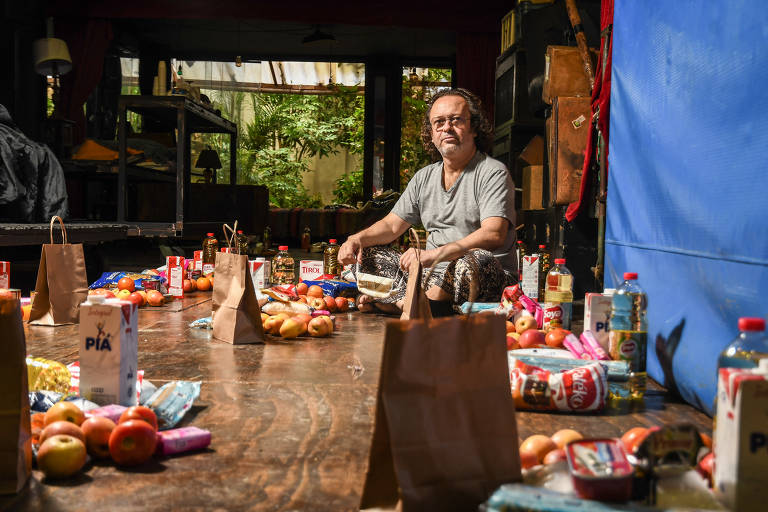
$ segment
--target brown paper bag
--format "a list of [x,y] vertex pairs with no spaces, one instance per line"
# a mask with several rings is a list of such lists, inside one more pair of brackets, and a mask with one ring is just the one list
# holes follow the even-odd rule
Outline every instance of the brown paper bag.
[[502,483],[521,481],[520,464],[514,406],[509,387],[504,318],[495,315],[452,316],[433,320],[391,321],[387,326],[376,410],[376,420],[361,508],[392,507],[401,499],[403,510],[474,510]]
[[0,450],[0,494],[10,494],[20,492],[30,475],[32,462],[30,412],[27,377],[25,339],[19,300],[15,298],[0,297],[0,373]]
[[[248,268],[247,255],[218,252],[216,256],[215,269],[215,285],[213,291],[212,321],[213,325],[213,338],[230,343],[237,344],[262,343],[265,339],[261,319],[261,312]],[[234,229],[225,226],[225,239],[232,249],[237,222]],[[227,229],[233,232],[231,236],[227,233]]]
[[410,264],[402,315],[401,313],[401,320],[417,319],[432,319],[431,309],[423,288],[423,269],[420,259],[420,242],[418,233],[411,227],[410,234],[411,245],[416,250],[417,259]]
[[[87,299],[88,287],[83,248],[83,244],[68,244],[66,228],[61,218],[55,215],[50,222],[50,244],[43,244],[32,307],[30,312],[29,323],[36,325],[45,325],[54,326],[79,322],[79,306]],[[58,220],[62,234],[62,244],[55,244],[53,237],[54,224]]]

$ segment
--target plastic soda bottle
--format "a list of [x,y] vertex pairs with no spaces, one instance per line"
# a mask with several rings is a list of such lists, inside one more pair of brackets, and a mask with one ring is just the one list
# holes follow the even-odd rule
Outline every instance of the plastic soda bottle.
[[329,242],[324,251],[323,258],[323,274],[332,275],[336,277],[340,277],[341,269],[338,260],[338,253],[340,248],[336,239],[330,239]]
[[287,251],[288,251],[288,246],[283,245],[278,247],[278,252],[272,260],[271,264],[272,284],[279,285],[287,285],[294,284],[295,275],[294,264],[294,260]]
[[237,230],[237,243],[239,251],[239,254],[244,255],[248,255],[248,239],[242,230]]
[[526,248],[524,242],[521,240],[517,240],[516,251],[516,256],[518,267],[518,281],[522,280],[522,276],[523,258],[526,254]]
[[542,301],[545,296],[546,280],[548,274],[551,267],[551,257],[547,249],[545,244],[541,244],[538,246],[539,260],[539,272],[538,277],[539,281],[538,292],[538,302]]
[[765,333],[765,320],[761,318],[743,317],[738,319],[738,328],[740,333],[720,354],[718,360],[718,368],[734,367],[743,368],[757,368],[761,359],[768,358],[768,338]]
[[311,243],[311,232],[308,226],[304,228],[301,239],[301,249],[308,252],[310,251]]
[[216,258],[216,254],[219,249],[219,244],[213,233],[207,233],[202,247],[203,251],[202,262],[202,271],[203,275],[209,274],[214,272]]
[[550,304],[559,304],[562,311],[562,327],[566,329],[570,329],[572,314],[573,292],[573,277],[570,271],[565,266],[566,260],[563,258],[554,259],[555,266],[547,273],[544,301]]
[[612,359],[628,361],[630,370],[629,387],[630,398],[643,398],[646,387],[647,327],[646,311],[647,307],[647,296],[637,282],[638,274],[626,272],[623,276],[625,280],[612,296],[609,339],[609,351]]

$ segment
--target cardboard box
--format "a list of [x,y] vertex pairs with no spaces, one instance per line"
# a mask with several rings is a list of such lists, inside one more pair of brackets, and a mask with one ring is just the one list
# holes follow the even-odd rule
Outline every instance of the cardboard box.
[[312,280],[316,279],[323,274],[323,261],[319,260],[301,260],[299,268],[299,277],[301,281]]
[[259,290],[267,288],[271,285],[271,262],[263,258],[255,258],[257,259],[248,261],[248,266],[255,290]]
[[137,329],[138,306],[130,302],[116,299],[108,299],[98,303],[99,299],[92,296],[85,303],[81,304],[79,329],[80,335],[79,353],[80,373],[80,396],[101,405],[117,404],[128,406],[137,405],[136,381],[137,377],[138,327]]
[[194,263],[193,270],[202,272],[203,266],[202,261],[202,257],[203,251],[201,250],[196,250],[198,251],[194,251]]
[[6,261],[0,261],[0,288],[6,288],[4,289],[10,288],[10,263]]
[[608,352],[609,346],[609,329],[612,295],[601,293],[585,293],[584,330],[588,330],[592,332],[602,348]]
[[543,202],[543,165],[536,165],[534,166],[528,166],[523,168],[522,201],[522,210],[539,210],[544,209]]
[[523,292],[527,297],[538,300],[539,280],[540,255],[537,252],[523,257],[522,268],[522,273],[521,288]]
[[166,259],[166,273],[168,288],[168,293],[172,295],[175,298],[179,299],[183,298],[183,286],[185,261],[183,256],[168,256]]
[[730,509],[749,512],[765,510],[768,499],[768,487],[765,483],[768,472],[768,379],[768,375],[764,369],[721,368],[719,372],[717,396],[716,429],[714,435],[715,466],[713,476],[715,493]]

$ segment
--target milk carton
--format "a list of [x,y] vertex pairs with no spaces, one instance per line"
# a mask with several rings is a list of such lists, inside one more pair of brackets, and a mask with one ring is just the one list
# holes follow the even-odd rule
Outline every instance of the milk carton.
[[138,306],[131,302],[94,296],[90,296],[88,300],[80,306],[80,338],[79,351],[80,373],[80,396],[101,405],[116,404],[131,406],[137,403],[136,383],[137,377],[138,329],[137,327]]
[[732,510],[745,511],[764,511],[768,500],[768,486],[765,481],[768,470],[768,363],[764,358],[759,369],[723,368],[719,370],[716,426],[714,443],[715,465],[713,478],[715,494]]
[[6,261],[0,261],[0,288],[6,289],[10,287],[10,263]]
[[323,261],[319,260],[301,260],[299,268],[299,277],[301,281],[315,280],[323,274]]
[[254,260],[249,260],[248,265],[255,290],[261,290],[270,286],[271,266],[270,262],[264,258],[257,258]]
[[203,255],[203,251],[201,250],[196,250],[193,255],[194,259],[193,271],[197,271],[202,272],[203,268],[203,262],[202,264]]
[[585,293],[584,329],[592,332],[602,348],[607,351],[609,347],[609,324],[611,309],[612,294],[608,293]]
[[166,259],[166,273],[168,284],[168,293],[172,295],[175,299],[179,299],[183,298],[183,286],[185,262],[184,256],[168,256]]
[[538,297],[539,286],[540,256],[539,254],[531,254],[523,257],[522,268],[522,273],[521,288],[524,294],[528,297],[543,302],[544,297]]

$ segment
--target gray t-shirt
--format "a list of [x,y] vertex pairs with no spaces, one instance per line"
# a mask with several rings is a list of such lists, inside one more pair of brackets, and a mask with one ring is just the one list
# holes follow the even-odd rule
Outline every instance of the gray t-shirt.
[[442,177],[443,163],[438,162],[425,167],[418,171],[409,182],[405,191],[391,211],[410,225],[422,224],[428,234],[427,249],[432,249],[463,238],[480,228],[482,220],[491,217],[502,217],[510,221],[505,243],[493,252],[505,270],[514,273],[517,269],[514,247],[516,237],[515,226],[514,185],[505,165],[478,150],[465,168],[454,185],[448,190],[444,190]]

